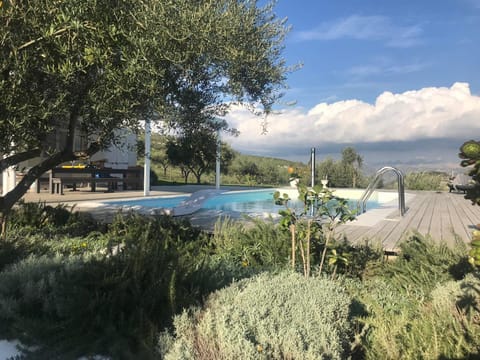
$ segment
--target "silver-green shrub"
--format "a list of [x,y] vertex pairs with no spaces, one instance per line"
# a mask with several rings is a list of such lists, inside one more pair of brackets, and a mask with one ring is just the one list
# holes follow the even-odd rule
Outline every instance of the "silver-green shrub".
[[424,304],[420,307],[418,315],[412,320],[410,329],[399,334],[398,339],[404,344],[402,358],[409,359],[455,359],[480,358],[480,282],[478,277],[470,275],[461,281],[450,281],[440,285],[431,292],[431,301]]
[[427,296],[422,299],[415,293],[406,294],[383,279],[372,279],[362,283],[352,282],[346,283],[352,292],[356,293],[366,311],[366,316],[359,320],[364,324],[362,338],[364,359],[408,359],[451,359],[478,358],[480,349],[480,281],[478,277],[470,274],[464,280],[458,281],[451,280],[438,284]]
[[166,360],[183,359],[334,359],[346,358],[352,333],[350,318],[351,297],[334,281],[324,278],[306,278],[296,273],[284,272],[276,275],[266,273],[236,283],[211,295],[203,308],[190,311],[176,317],[174,321],[176,339],[172,342],[164,333],[160,339],[160,348]]

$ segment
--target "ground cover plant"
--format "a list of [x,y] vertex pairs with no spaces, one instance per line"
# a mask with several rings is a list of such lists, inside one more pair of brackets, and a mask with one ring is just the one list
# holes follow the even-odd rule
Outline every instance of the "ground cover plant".
[[[245,352],[245,358],[262,359],[304,358],[407,359],[447,359],[474,358],[480,354],[480,280],[478,271],[468,263],[467,247],[460,244],[451,248],[415,234],[406,239],[396,260],[385,260],[381,249],[367,243],[355,247],[336,237],[328,246],[323,271],[319,271],[322,249],[319,243],[319,253],[311,255],[312,274],[306,279],[302,263],[291,269],[291,236],[272,221],[258,221],[245,225],[225,220],[219,222],[213,235],[205,234],[187,223],[167,217],[144,217],[132,214],[122,214],[109,226],[94,223],[89,217],[58,207],[63,222],[37,220],[54,210],[45,210],[45,204],[20,205],[8,233],[15,240],[0,243],[0,338],[19,339],[25,344],[38,346],[34,352],[25,352],[25,358],[75,359],[82,355],[102,354],[117,359],[181,359],[190,354],[195,359],[224,359],[240,350]],[[67,223],[78,229],[91,229],[85,234],[69,235]],[[36,229],[28,219],[37,223]]]
[[258,276],[236,283],[216,293],[212,294],[202,310],[193,310],[177,316],[174,321],[176,340],[168,342],[168,338],[161,337],[161,349],[167,359],[288,359],[344,359],[349,351],[350,338],[353,334],[349,320],[352,297],[332,280],[321,278],[306,278],[295,272],[283,272],[279,274],[264,273]]
[[168,326],[173,314],[185,306],[194,304],[203,295],[197,285],[201,277],[209,272],[202,272],[202,249],[205,238],[198,231],[181,222],[173,222],[170,218],[162,217],[149,219],[131,214],[118,217],[106,231],[92,233],[88,236],[75,239],[58,236],[54,238],[40,235],[29,235],[10,244],[10,253],[26,244],[31,253],[27,256],[18,256],[16,263],[4,264],[0,277],[0,303],[1,333],[3,337],[20,339],[24,344],[40,346],[32,355],[41,358],[53,358],[59,354],[64,358],[75,358],[81,355],[104,354],[119,358],[150,358],[153,352],[156,332],[162,327]]
[[415,234],[401,245],[402,252],[397,261],[383,262],[376,275],[367,277],[363,282],[348,282],[360,303],[365,307],[366,314],[358,319],[363,326],[360,344],[364,358],[369,359],[470,359],[478,358],[480,349],[479,337],[480,333],[480,278],[478,272],[473,272],[466,259],[465,245],[461,244],[453,249]]

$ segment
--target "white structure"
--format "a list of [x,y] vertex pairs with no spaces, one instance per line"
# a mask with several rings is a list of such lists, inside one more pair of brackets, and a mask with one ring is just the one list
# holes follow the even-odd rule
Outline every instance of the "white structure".
[[136,150],[136,135],[127,130],[118,130],[121,140],[121,144],[117,145],[113,145],[108,149],[104,151],[101,151],[91,156],[90,160],[93,162],[104,162],[104,167],[116,169],[126,169],[130,167],[136,166],[137,159]]
[[[128,130],[117,130],[120,137],[119,145],[113,145],[108,149],[97,153],[90,157],[90,162],[102,163],[104,167],[115,169],[127,169],[136,166],[137,158],[137,154],[136,149],[137,145],[136,135]],[[2,195],[6,194],[16,186],[16,172],[14,167],[11,167],[2,172]],[[23,162],[20,167],[22,169],[31,167],[39,163],[39,158],[36,158]],[[79,138],[76,142],[77,149],[81,149],[83,139]],[[35,187],[35,183],[31,186]]]
[[150,120],[146,120],[145,125],[145,148],[144,171],[144,196],[149,196],[150,194],[150,176],[151,144],[151,125]]
[[9,192],[16,186],[16,173],[14,169],[14,167],[11,167],[2,172],[2,196],[6,195]]

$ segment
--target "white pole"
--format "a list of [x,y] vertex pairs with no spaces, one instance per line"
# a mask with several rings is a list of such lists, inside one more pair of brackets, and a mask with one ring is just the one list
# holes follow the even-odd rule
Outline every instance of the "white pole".
[[5,169],[2,174],[3,179],[2,180],[2,196],[4,196],[9,192],[15,188],[16,184],[16,174],[15,169],[14,167],[10,167],[6,169]]
[[151,135],[150,120],[146,120],[145,123],[145,148],[144,181],[144,196],[149,196],[150,194],[150,162],[151,140]]
[[[12,166],[3,171],[2,174],[2,196],[4,196],[16,187],[16,173],[15,168],[16,167]],[[2,158],[7,158],[8,156],[9,155],[6,155]],[[14,145],[12,142],[12,147],[13,149]],[[10,154],[13,155],[13,152]]]
[[216,159],[216,174],[215,181],[216,179],[215,185],[216,183],[216,189],[219,190],[220,188],[220,169],[221,149],[221,143],[220,130],[221,129],[217,130],[217,140]]

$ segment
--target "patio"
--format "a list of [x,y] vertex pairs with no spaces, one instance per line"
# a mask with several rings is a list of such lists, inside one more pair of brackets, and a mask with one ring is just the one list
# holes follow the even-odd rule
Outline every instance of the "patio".
[[469,242],[471,238],[471,232],[480,221],[480,207],[472,205],[470,201],[465,199],[463,194],[459,193],[419,191],[414,192],[415,196],[407,205],[407,211],[404,217],[400,217],[397,210],[372,226],[358,226],[353,223],[338,227],[338,233],[345,235],[351,243],[359,243],[366,239],[381,242],[385,250],[395,252],[398,248],[398,244],[405,236],[413,231],[417,231],[423,235],[430,235],[433,240],[445,242],[452,245],[457,241]]

